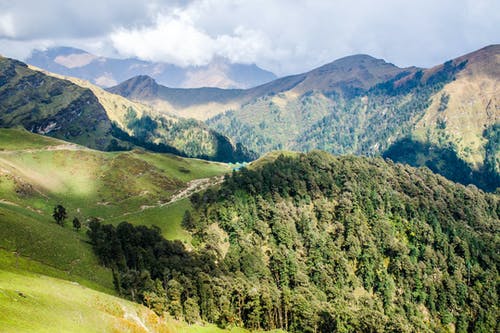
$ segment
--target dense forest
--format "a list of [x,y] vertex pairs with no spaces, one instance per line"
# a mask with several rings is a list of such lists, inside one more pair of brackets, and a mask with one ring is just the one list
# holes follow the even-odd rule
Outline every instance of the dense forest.
[[[256,158],[256,154],[248,150],[239,143],[234,146],[228,139],[219,133],[207,128],[204,124],[193,119],[172,119],[160,117],[154,118],[148,115],[143,115],[139,118],[134,108],[129,108],[125,117],[126,127],[133,132],[133,137],[121,129],[116,124],[112,124],[112,132],[114,136],[119,139],[147,149],[151,151],[165,153],[171,153],[180,156],[191,157],[224,162],[244,162],[252,160]],[[119,146],[115,139],[107,150],[125,150],[125,147]]]
[[[414,70],[402,72],[391,79],[365,90],[352,88],[348,85],[340,91],[310,91],[294,99],[282,94],[264,96],[244,105],[238,110],[232,110],[209,119],[208,125],[259,154],[274,150],[288,149],[307,152],[317,148],[335,154],[354,154],[364,156],[382,156],[415,166],[427,166],[433,171],[462,184],[473,184],[484,190],[495,191],[500,185],[500,175],[496,155],[498,151],[498,124],[490,124],[477,139],[485,142],[484,150],[472,147],[460,147],[459,142],[464,138],[452,137],[446,129],[447,125],[446,117],[439,115],[436,123],[425,127],[425,135],[416,130],[417,124],[426,116],[434,99],[439,98],[438,113],[442,114],[448,107],[450,96],[442,89],[448,84],[456,80],[457,76],[468,64],[467,60],[448,61],[434,70]],[[473,165],[462,158],[474,149],[479,164]]]
[[378,84],[367,90],[352,87],[348,85],[342,87],[341,91],[309,91],[295,101],[288,100],[285,106],[280,107],[273,102],[273,94],[243,105],[241,109],[220,114],[206,122],[216,130],[240,142],[247,147],[261,154],[274,149],[291,149],[305,151],[320,149],[336,154],[352,153],[362,155],[377,155],[387,149],[394,140],[409,135],[418,117],[423,115],[430,104],[430,97],[454,79],[456,74],[466,66],[466,61],[455,63],[448,61],[439,70],[424,77],[424,70],[402,72],[389,80]]
[[115,285],[120,294],[145,304],[159,313],[166,313],[190,323],[205,321],[215,323],[222,327],[243,326],[252,329],[268,329],[281,328],[291,332],[383,332],[443,332],[451,330],[458,332],[493,332],[499,330],[500,314],[498,294],[499,288],[500,203],[497,195],[484,193],[473,186],[466,187],[451,182],[425,168],[418,169],[377,158],[337,157],[315,151],[307,154],[274,157],[227,176],[221,187],[191,196],[193,209],[186,212],[182,225],[193,234],[193,242],[187,247],[180,242],[163,240],[159,228],[135,227],[125,221],[116,227],[95,221],[90,224],[89,235],[95,250],[103,264],[113,269]]

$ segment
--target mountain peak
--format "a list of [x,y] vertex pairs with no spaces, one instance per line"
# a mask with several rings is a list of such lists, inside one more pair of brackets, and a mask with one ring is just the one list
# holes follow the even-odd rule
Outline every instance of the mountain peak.
[[317,68],[307,73],[305,79],[294,89],[298,92],[303,93],[311,90],[334,91],[345,93],[349,93],[360,90],[366,90],[378,83],[386,81],[403,72],[411,69],[400,68],[382,59],[378,59],[366,54],[358,54],[341,58]]
[[426,78],[431,76],[445,67],[450,65],[459,66],[461,69],[458,75],[463,76],[483,76],[490,77],[496,81],[500,75],[500,44],[493,44],[453,59],[449,60],[442,64],[433,67],[427,70],[424,76]]
[[59,56],[66,56],[74,54],[90,54],[90,53],[84,50],[72,47],[64,46],[58,46],[56,47],[51,47],[44,50],[38,49],[33,50],[31,54],[28,58],[27,60],[31,59],[35,59],[38,57],[46,57],[53,59]]
[[121,59],[102,57],[77,48],[62,46],[49,48],[45,50],[37,50],[33,52],[26,62],[35,66],[58,74],[80,78],[89,81],[102,87],[109,87],[138,75],[149,75],[162,85],[179,88],[219,87],[220,88],[250,88],[274,80],[277,76],[253,64],[245,64],[233,63],[226,58],[220,57],[214,58],[212,62],[203,66],[190,66],[183,68],[170,63],[145,61],[134,58]]
[[496,79],[500,76],[500,44],[494,44],[485,47],[473,52],[467,54],[461,57],[454,59],[454,63],[460,63],[467,60],[465,71],[465,75],[474,73],[479,74],[490,76]]
[[[110,92],[125,96],[131,95],[133,93],[136,99],[147,100],[155,98],[157,94],[158,90],[158,85],[156,81],[151,77],[147,75],[138,75],[127,80],[120,84],[120,85],[109,90]],[[115,90],[119,87],[119,91]]]

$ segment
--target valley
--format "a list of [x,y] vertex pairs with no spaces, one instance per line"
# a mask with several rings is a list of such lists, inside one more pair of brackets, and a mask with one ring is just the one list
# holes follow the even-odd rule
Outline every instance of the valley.
[[[499,166],[500,152],[496,146],[496,132],[500,118],[498,81],[500,64],[500,45],[492,45],[428,69],[414,67],[400,68],[383,60],[364,55],[348,56],[305,73],[277,79],[269,83],[245,90],[202,89],[172,89],[157,84],[153,79],[143,76],[133,78],[109,89],[109,91],[152,106],[164,113],[203,120],[212,128],[260,155],[270,151],[282,149],[304,151],[319,149],[336,154],[353,154],[367,156],[384,156],[416,166],[427,166],[432,170],[464,184],[473,184],[491,192],[500,186]],[[418,145],[429,145],[430,150],[441,151],[436,158],[427,150],[417,149]],[[405,154],[397,154],[402,148]],[[414,147],[401,145],[411,143]],[[418,155],[412,155],[413,148]]]
[[[0,327],[6,332],[59,330],[63,331],[178,332],[224,332],[210,326],[187,326],[181,322],[160,318],[147,308],[116,297],[111,270],[102,266],[93,252],[86,235],[88,220],[93,218],[116,224],[125,220],[138,225],[160,226],[164,237],[190,243],[191,235],[181,227],[182,216],[191,207],[184,191],[196,192],[211,184],[211,179],[232,170],[228,165],[140,151],[120,153],[105,153],[17,129],[0,129],[0,215],[2,227],[0,231],[0,307]],[[52,217],[53,207],[61,203],[66,209],[68,217],[64,227],[57,225]],[[75,216],[83,223],[83,230],[75,231],[70,224]]]
[[[274,332],[492,332],[498,329],[500,314],[498,288],[500,264],[500,108],[499,103],[500,45],[491,45],[429,68],[401,67],[364,54],[348,56],[300,74],[277,78],[254,65],[230,63],[218,58],[205,66],[175,68],[149,61],[98,57],[79,49],[57,48],[33,54],[38,64],[59,70],[58,74],[13,59],[0,57],[0,332],[141,332],[232,333]],[[193,82],[218,82],[219,87],[182,88]],[[102,88],[127,73],[139,74],[112,87]],[[156,82],[158,78],[177,80],[178,87],[168,87]],[[229,74],[233,71],[245,73],[237,79]]]

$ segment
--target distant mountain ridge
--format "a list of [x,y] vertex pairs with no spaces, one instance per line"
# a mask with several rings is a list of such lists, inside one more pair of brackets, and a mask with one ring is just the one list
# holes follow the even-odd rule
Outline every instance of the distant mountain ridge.
[[55,47],[44,50],[35,50],[25,61],[30,64],[58,74],[76,77],[87,80],[99,86],[106,87],[112,86],[131,77],[139,75],[149,75],[162,84],[171,87],[182,87],[186,88],[205,87],[238,88],[249,88],[272,80],[276,78],[274,74],[260,68],[254,64],[242,64],[232,63],[223,58],[214,58],[211,63],[204,66],[189,66],[184,68],[168,63],[153,62],[130,58],[126,59],[116,59],[97,56],[83,50],[69,47]]
[[[284,77],[256,87],[244,90],[211,89],[168,89],[145,77],[136,77],[108,90],[114,93],[149,104],[159,111],[206,121],[211,127],[260,154],[277,149],[306,151],[317,149],[339,154],[382,155],[394,144],[404,139],[403,143],[415,142],[415,148],[398,146],[398,151],[420,155],[406,158],[392,150],[386,156],[418,166],[425,165],[442,174],[463,174],[452,179],[466,184],[473,183],[483,188],[493,190],[500,185],[500,145],[497,138],[500,130],[500,89],[498,84],[500,76],[500,45],[492,45],[428,69],[414,67],[400,68],[383,60],[364,55],[348,56],[305,73]],[[470,170],[450,171],[452,164],[469,166]]]
[[158,113],[150,107],[107,92],[89,82],[42,71],[16,60],[0,57],[0,127],[9,128],[22,126],[29,131],[62,139],[100,150],[126,150],[138,147],[142,147],[153,151],[226,162],[247,161],[252,159],[254,155],[239,144],[233,145],[228,138],[207,127],[202,122],[174,117]]
[[233,110],[264,96],[268,96],[287,92],[296,95],[301,95],[314,91],[320,91],[326,94],[336,93],[341,95],[353,93],[368,89],[376,84],[387,80],[401,73],[410,73],[416,71],[416,67],[406,68],[399,68],[381,59],[377,59],[367,55],[354,55],[337,60],[306,73],[288,76],[248,89],[225,89],[209,88],[187,89],[176,89],[163,86],[150,77],[142,75],[131,78],[114,87],[108,88],[109,91],[131,99],[147,103],[162,111],[185,117],[189,117],[204,120],[228,110]]

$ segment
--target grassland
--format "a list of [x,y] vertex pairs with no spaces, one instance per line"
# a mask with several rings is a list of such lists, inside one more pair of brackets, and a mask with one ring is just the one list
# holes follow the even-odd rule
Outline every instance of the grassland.
[[17,257],[11,253],[1,250],[0,255],[0,331],[5,332],[146,332],[150,331],[161,332],[175,332],[171,327],[151,311],[144,307],[102,292],[90,289],[78,283],[39,274],[40,271],[49,272],[51,268],[22,257]]
[[9,130],[0,130],[0,150],[37,149],[63,144],[65,142],[49,137],[34,135],[32,133],[25,131],[21,129],[13,129]]
[[109,270],[99,265],[83,231],[78,233],[69,228],[61,228],[48,218],[19,206],[0,204],[0,218],[2,225],[0,229],[0,248],[9,253],[15,253],[17,257],[29,259],[36,269],[35,272],[77,282],[88,287],[114,294],[111,274]]
[[133,224],[138,224],[150,226],[155,225],[162,229],[162,234],[166,239],[173,240],[177,239],[181,240],[185,243],[190,243],[191,239],[191,235],[187,231],[182,228],[181,223],[183,217],[186,210],[190,209],[190,203],[188,199],[182,199],[171,204],[146,208],[135,212],[129,213],[124,216],[116,217],[108,219],[107,222],[113,224],[117,224],[123,221],[129,222]]
[[189,333],[247,333],[247,330],[236,328],[229,330],[223,330],[211,325],[207,326],[195,325],[189,326],[184,323],[167,318],[158,317],[155,313],[145,307],[111,295],[88,288],[78,283],[39,274],[39,271],[46,271],[51,269],[22,257],[17,257],[9,252],[0,249],[0,331],[6,333],[35,332],[39,333],[46,332],[146,332],[172,333],[176,332]]
[[[141,151],[104,153],[76,146],[61,145],[60,141],[53,140],[16,129],[0,129],[0,192],[5,200],[24,206],[29,206],[43,215],[50,215],[55,203],[62,203],[70,213],[80,217],[96,216],[104,219],[115,217],[140,210],[142,206],[149,206],[168,201],[172,194],[186,186],[187,181],[220,175],[231,170],[228,165],[200,160],[180,158],[172,155],[150,153]],[[22,138],[18,142],[13,138]]]
[[[51,276],[72,280],[91,288],[111,293],[113,289],[110,272],[99,265],[88,243],[85,233],[85,222],[93,216],[107,223],[117,224],[123,221],[145,225],[156,225],[161,228],[164,236],[169,239],[179,239],[189,244],[190,234],[181,228],[181,221],[185,211],[190,208],[189,200],[182,200],[167,204],[172,194],[186,187],[188,182],[194,179],[214,177],[229,171],[229,165],[141,151],[106,153],[92,150],[30,133],[20,129],[0,129],[0,220],[2,224],[0,231],[0,248],[11,253],[16,253],[53,269],[39,272]],[[65,228],[56,225],[52,217],[52,210],[56,204],[61,204],[67,209],[68,217]],[[84,223],[84,228],[77,233],[70,225],[75,216]]]
[[[21,129],[0,129],[0,331],[5,332],[189,332],[229,332],[212,326],[189,325],[169,319],[161,319],[143,306],[115,297],[111,272],[100,265],[92,250],[85,232],[85,222],[89,217],[96,217],[107,223],[117,224],[122,221],[145,225],[158,225],[167,239],[179,239],[189,244],[192,236],[181,227],[181,221],[186,209],[190,209],[189,199],[183,199],[167,204],[172,194],[186,187],[189,181],[221,175],[231,170],[228,165],[140,151],[105,153],[70,144],[62,141],[33,134]],[[68,218],[64,228],[54,223],[51,213],[57,203],[67,208]],[[75,216],[84,222],[83,230],[75,231],[71,226],[71,221]],[[234,328],[231,332],[247,332]]]

